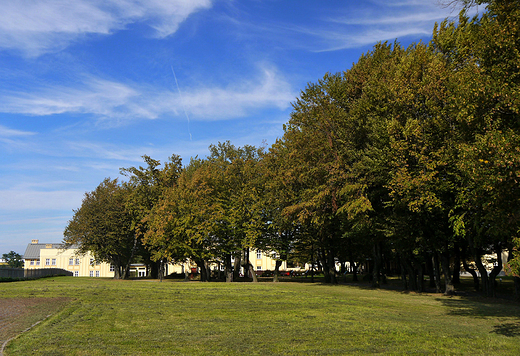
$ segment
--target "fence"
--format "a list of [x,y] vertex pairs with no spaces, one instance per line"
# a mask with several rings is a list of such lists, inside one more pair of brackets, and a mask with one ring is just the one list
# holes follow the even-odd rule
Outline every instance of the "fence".
[[72,272],[65,270],[56,268],[34,269],[10,268],[0,268],[0,278],[15,279],[36,279],[44,277],[55,276],[72,276],[73,274]]

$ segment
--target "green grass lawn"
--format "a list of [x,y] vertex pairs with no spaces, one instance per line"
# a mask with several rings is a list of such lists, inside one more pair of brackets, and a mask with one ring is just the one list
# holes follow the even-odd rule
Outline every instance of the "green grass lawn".
[[6,355],[319,355],[405,354],[474,355],[520,355],[520,306],[514,303],[489,299],[471,299],[460,297],[446,297],[434,294],[418,294],[387,290],[375,290],[353,286],[300,283],[211,283],[166,281],[161,283],[154,281],[119,281],[90,278],[59,277],[41,280],[0,284],[0,298],[48,298],[65,297],[67,301],[52,316],[9,343],[5,351]]

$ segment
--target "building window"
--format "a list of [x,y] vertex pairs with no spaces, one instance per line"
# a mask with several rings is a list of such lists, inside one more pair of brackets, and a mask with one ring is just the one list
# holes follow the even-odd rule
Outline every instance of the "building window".
[[257,259],[261,259],[262,257],[262,256],[261,252],[257,252]]
[[79,277],[79,271],[74,271],[74,277]]
[[90,265],[94,265],[94,259],[92,258],[90,258]]
[[69,258],[69,265],[73,265],[74,263],[74,259],[73,258]]
[[40,260],[36,260],[36,265],[40,265]]
[[261,270],[263,268],[261,266],[257,266],[257,270]]
[[95,271],[95,275],[96,277],[100,277],[100,272],[99,271]]
[[55,266],[56,264],[56,259],[53,258],[52,261],[52,265]]
[[114,265],[110,265],[110,272],[115,272],[115,266]]
[[78,265],[80,264],[80,259],[78,258],[75,259],[75,264]]
[[45,262],[45,265],[50,265],[50,259],[47,258]]
[[30,261],[30,265],[34,265],[34,262],[36,261],[32,260]]
[[89,274],[90,277],[93,277],[94,275],[94,271],[90,271]]

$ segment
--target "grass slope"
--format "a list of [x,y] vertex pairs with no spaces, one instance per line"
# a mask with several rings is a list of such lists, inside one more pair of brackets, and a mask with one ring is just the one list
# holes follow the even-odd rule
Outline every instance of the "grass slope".
[[67,297],[70,301],[52,316],[28,332],[10,342],[5,351],[6,355],[300,355],[358,355],[371,354],[520,355],[520,307],[516,304],[489,300],[479,301],[457,297],[423,294],[410,294],[386,290],[374,290],[342,285],[337,286],[303,283],[223,283],[132,281],[118,281],[90,278],[61,277],[34,281],[0,284],[1,298],[46,298]]

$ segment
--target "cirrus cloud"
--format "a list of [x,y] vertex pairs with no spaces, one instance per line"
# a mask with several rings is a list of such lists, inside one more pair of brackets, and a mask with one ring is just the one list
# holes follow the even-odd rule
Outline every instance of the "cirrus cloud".
[[286,80],[273,68],[264,66],[260,68],[259,73],[250,79],[239,79],[226,87],[197,87],[183,90],[182,95],[170,89],[159,89],[148,85],[128,84],[91,77],[85,79],[81,85],[73,88],[66,86],[42,87],[30,93],[16,92],[0,93],[0,112],[42,116],[69,113],[92,114],[101,121],[116,123],[138,119],[155,119],[165,115],[182,116],[185,109],[193,120],[211,121],[243,117],[252,110],[273,107],[283,110],[289,107],[297,94]]
[[129,23],[144,22],[155,30],[155,36],[161,38],[171,35],[188,16],[195,12],[211,7],[211,0],[74,0],[26,0],[22,2],[14,1],[0,1],[0,48],[17,50],[30,57],[38,56],[44,53],[59,51],[71,43],[87,35],[106,35],[118,30],[124,29]]

